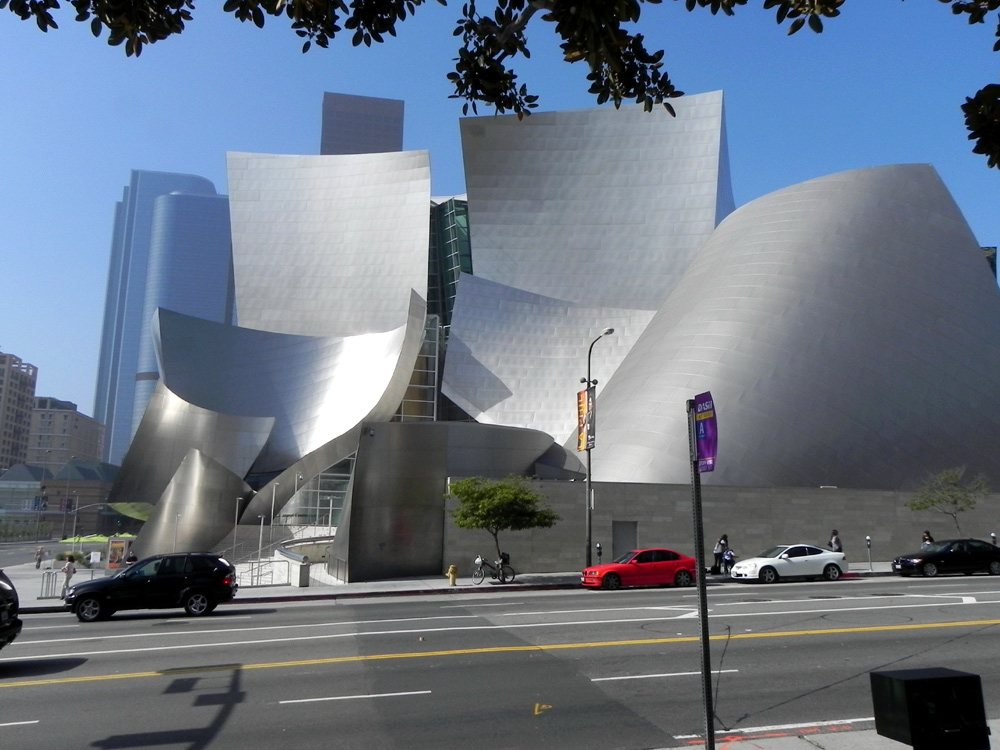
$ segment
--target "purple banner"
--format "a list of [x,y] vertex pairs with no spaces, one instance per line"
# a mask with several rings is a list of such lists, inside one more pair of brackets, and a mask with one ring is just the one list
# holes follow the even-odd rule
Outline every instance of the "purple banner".
[[695,396],[695,432],[697,467],[699,473],[710,472],[714,470],[717,446],[717,424],[714,403],[710,391]]

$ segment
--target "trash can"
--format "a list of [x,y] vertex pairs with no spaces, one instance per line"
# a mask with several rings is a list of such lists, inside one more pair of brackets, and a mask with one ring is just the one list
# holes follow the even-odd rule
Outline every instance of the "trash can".
[[308,557],[304,557],[298,564],[292,563],[291,585],[294,587],[309,587],[310,577],[310,565]]

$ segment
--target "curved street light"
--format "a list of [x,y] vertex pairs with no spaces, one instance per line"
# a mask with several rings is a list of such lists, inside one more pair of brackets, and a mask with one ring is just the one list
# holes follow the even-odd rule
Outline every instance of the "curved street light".
[[614,333],[614,328],[608,327],[603,330],[601,334],[590,343],[587,356],[587,378],[582,378],[580,382],[586,385],[586,420],[588,425],[585,445],[586,455],[586,518],[585,522],[586,534],[586,544],[585,565],[590,568],[592,562],[592,516],[593,504],[592,481],[591,452],[595,444],[596,430],[596,423],[594,419],[594,414],[596,406],[596,386],[598,382],[591,374],[592,352],[595,344],[604,337]]

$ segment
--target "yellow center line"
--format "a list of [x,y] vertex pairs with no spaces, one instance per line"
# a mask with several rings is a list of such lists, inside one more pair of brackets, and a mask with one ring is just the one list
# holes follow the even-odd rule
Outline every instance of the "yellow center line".
[[[219,672],[262,670],[403,659],[527,652],[540,652],[576,649],[626,647],[699,642],[697,635],[680,637],[559,644],[491,647],[437,651],[377,654],[236,665],[232,664],[140,672],[6,682],[0,682],[0,689],[71,684],[160,677],[171,677]],[[1000,626],[1000,620],[976,620],[958,622],[841,628],[810,630],[713,635],[709,639],[714,641],[854,634],[965,627]]]

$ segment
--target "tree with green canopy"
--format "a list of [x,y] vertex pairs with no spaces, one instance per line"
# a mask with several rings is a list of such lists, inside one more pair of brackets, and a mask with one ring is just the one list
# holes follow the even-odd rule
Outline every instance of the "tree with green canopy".
[[456,498],[460,504],[450,512],[456,525],[465,529],[481,529],[490,533],[494,540],[498,560],[501,555],[499,536],[500,531],[515,531],[551,527],[561,518],[550,509],[539,506],[544,497],[532,489],[523,477],[512,475],[500,480],[492,480],[482,477],[473,477],[452,482],[445,499]]
[[954,522],[959,535],[962,535],[958,517],[964,511],[974,509],[978,500],[988,495],[990,491],[986,476],[981,474],[963,484],[966,466],[947,469],[929,476],[924,482],[920,489],[906,505],[910,509],[916,511],[933,510],[950,516]]
[[[627,29],[638,22],[644,5],[660,5],[663,0],[484,0],[465,0],[453,34],[461,40],[452,72],[447,75],[455,90],[451,97],[465,100],[464,111],[476,111],[477,103],[491,106],[499,113],[512,112],[521,118],[537,106],[537,98],[519,78],[511,63],[518,57],[531,57],[526,33],[530,23],[552,24],[564,58],[569,63],[585,62],[590,89],[598,103],[634,101],[651,110],[656,104],[674,113],[669,100],[681,96],[663,65],[665,50],[648,50],[644,35]],[[263,27],[267,16],[287,18],[294,33],[303,40],[303,52],[315,45],[325,48],[338,36],[348,36],[354,46],[380,43],[397,34],[397,26],[429,0],[269,0],[226,0],[222,9],[240,21]],[[194,0],[68,0],[76,12],[75,21],[88,23],[96,38],[107,32],[108,45],[123,45],[126,56],[138,56],[145,46],[181,33],[193,18]],[[989,167],[1000,168],[1000,82],[990,82],[962,104],[969,139],[975,142],[972,152],[986,156]],[[775,9],[777,23],[793,34],[805,27],[821,34],[824,20],[837,17],[848,0],[760,0],[764,9]],[[23,20],[33,20],[42,31],[59,28],[53,13],[61,9],[60,0],[0,0],[0,8],[7,8]],[[937,0],[972,25],[985,23],[987,16],[1000,8],[1000,0]],[[687,12],[705,7],[713,14],[734,15],[737,7],[747,5],[751,0],[683,0]],[[1000,51],[1000,23],[998,19],[993,51]]]

